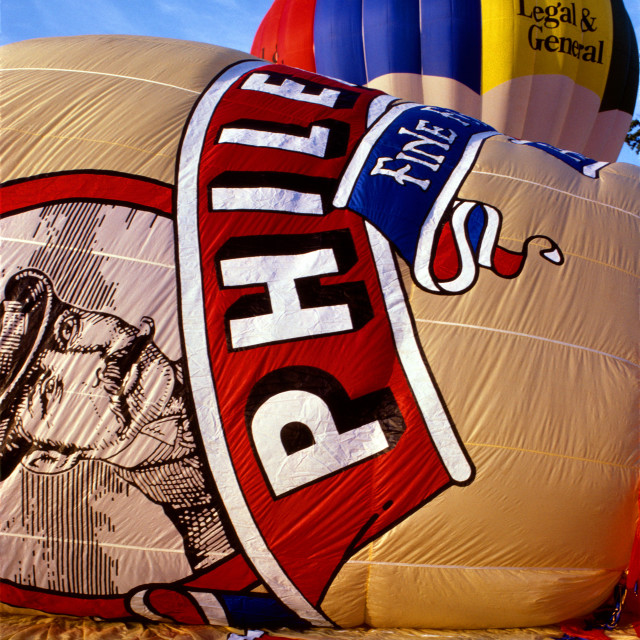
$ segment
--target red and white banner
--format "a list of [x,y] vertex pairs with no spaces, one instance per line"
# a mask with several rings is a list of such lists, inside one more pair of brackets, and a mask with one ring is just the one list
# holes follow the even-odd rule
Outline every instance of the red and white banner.
[[178,251],[182,323],[189,381],[210,469],[244,553],[260,578],[290,608],[309,622],[327,623],[319,605],[331,579],[347,556],[451,485],[469,482],[474,472],[457,437],[418,342],[393,253],[386,238],[361,216],[332,204],[344,167],[367,127],[391,100],[388,96],[303,72],[249,62],[229,68],[203,95],[192,114],[181,148],[177,189]]

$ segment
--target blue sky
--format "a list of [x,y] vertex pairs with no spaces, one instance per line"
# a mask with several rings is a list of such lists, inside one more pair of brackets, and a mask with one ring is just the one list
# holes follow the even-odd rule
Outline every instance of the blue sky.
[[158,0],[0,0],[1,28],[0,40],[2,44],[35,37],[113,33],[156,36],[207,42],[246,51],[250,49],[254,34],[273,0]]
[[[249,51],[255,32],[273,0],[153,0],[0,0],[0,43],[4,44],[29,38],[72,35],[113,33],[147,35],[208,42],[245,51]],[[638,41],[640,41],[640,0],[625,0],[625,4],[634,24]],[[619,160],[640,165],[640,157],[624,147]],[[640,103],[636,102],[635,118],[640,118]]]

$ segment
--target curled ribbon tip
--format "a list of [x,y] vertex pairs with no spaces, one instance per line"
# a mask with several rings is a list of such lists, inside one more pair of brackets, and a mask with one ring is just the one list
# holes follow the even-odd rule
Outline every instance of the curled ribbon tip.
[[549,248],[543,249],[540,252],[540,256],[552,263],[559,265],[564,264],[564,256],[560,248],[556,242],[546,236],[534,236],[531,240],[535,238],[542,240],[544,240],[550,244]]
[[457,294],[466,292],[475,284],[480,266],[491,270],[497,275],[504,278],[513,278],[519,275],[525,264],[529,244],[536,240],[543,241],[546,247],[540,250],[540,255],[553,264],[562,265],[565,257],[556,242],[546,236],[539,235],[528,237],[520,250],[511,250],[499,245],[502,214],[499,210],[485,203],[469,201],[455,201],[450,210],[450,215],[437,227],[430,225],[428,220],[424,223],[414,262],[415,280],[426,290],[436,293]]
[[551,262],[560,265],[563,261],[563,256],[561,252],[557,249],[542,251],[541,256]]

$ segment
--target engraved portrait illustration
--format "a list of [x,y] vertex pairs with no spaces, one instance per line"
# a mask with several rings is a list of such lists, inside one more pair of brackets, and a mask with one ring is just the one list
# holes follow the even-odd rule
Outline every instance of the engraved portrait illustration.
[[[7,554],[2,562],[2,578],[32,586],[90,594],[123,592],[139,583],[153,581],[155,562],[176,579],[217,561],[232,550],[218,514],[220,504],[200,458],[187,410],[177,326],[171,220],[159,215],[120,206],[66,202],[3,218],[2,300],[0,344],[1,424],[2,447],[0,492],[1,534],[8,545],[33,545],[33,565],[27,566]],[[155,529],[163,548],[148,549],[138,531],[141,522]],[[145,553],[151,561],[139,562]]]

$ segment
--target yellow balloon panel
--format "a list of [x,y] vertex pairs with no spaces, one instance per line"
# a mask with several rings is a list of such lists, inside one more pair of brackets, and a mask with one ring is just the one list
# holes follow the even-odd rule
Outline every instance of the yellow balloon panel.
[[501,2],[484,2],[482,6],[482,27],[483,49],[482,72],[482,93],[514,78],[530,75],[564,75],[580,85],[591,90],[601,99],[604,92],[613,51],[613,23],[610,3],[603,0],[584,2],[530,2],[526,0],[508,1]]

